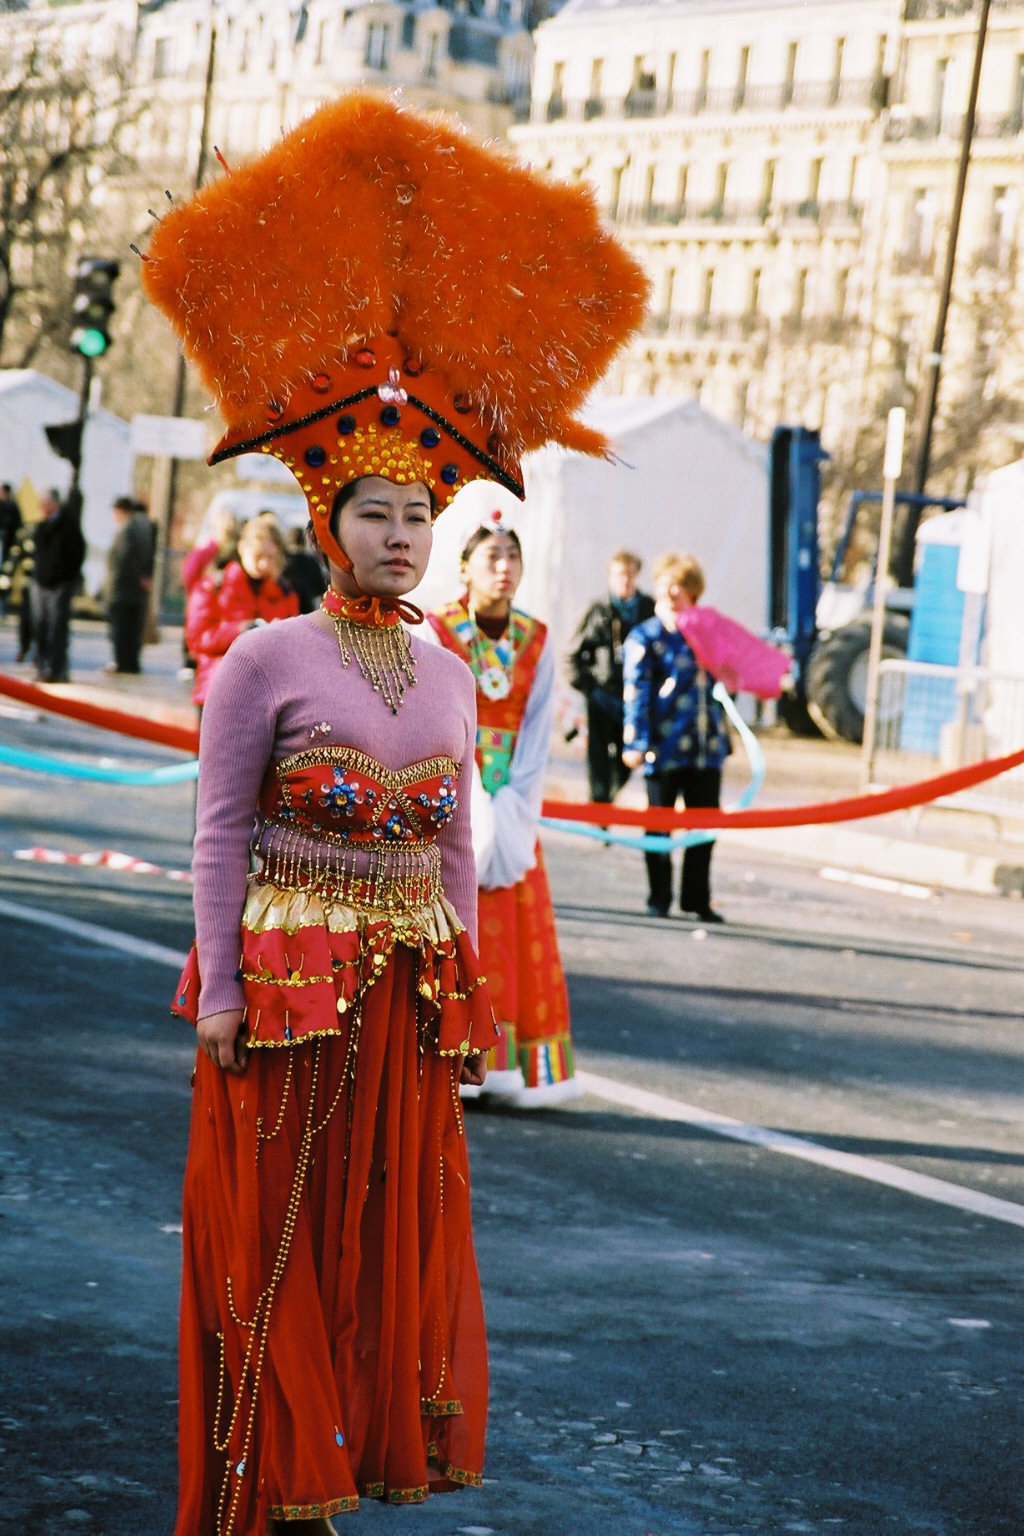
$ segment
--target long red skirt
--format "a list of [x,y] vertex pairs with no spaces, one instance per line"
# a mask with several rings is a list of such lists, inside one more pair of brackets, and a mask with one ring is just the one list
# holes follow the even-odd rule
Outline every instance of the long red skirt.
[[184,1270],[181,1321],[180,1498],[176,1536],[264,1536],[268,1519],[314,1517],[356,1508],[360,1495],[403,1504],[482,1479],[488,1373],[483,1313],[471,1233],[468,1163],[457,1088],[460,1058],[441,1058],[418,1036],[415,1013],[416,953],[398,946],[364,1000],[358,1038],[336,1036],[252,1051],[244,1077],[229,1076],[199,1053],[184,1196]]
[[550,1091],[555,1098],[576,1075],[567,989],[558,946],[553,906],[539,842],[536,848],[536,863],[515,886],[479,891],[479,958],[502,1036],[490,1056],[490,1064],[500,1072],[520,1067],[528,1091],[539,1096]]

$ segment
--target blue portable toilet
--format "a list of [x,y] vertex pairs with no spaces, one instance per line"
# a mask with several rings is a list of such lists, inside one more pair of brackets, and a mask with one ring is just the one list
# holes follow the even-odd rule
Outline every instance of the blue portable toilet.
[[[934,517],[923,523],[918,533],[914,600],[908,645],[908,660],[954,668],[959,664],[965,597],[956,582],[966,518],[964,512],[952,512]],[[900,737],[900,749],[939,756],[942,728],[957,717],[957,691],[955,678],[922,677],[911,674],[907,677]]]

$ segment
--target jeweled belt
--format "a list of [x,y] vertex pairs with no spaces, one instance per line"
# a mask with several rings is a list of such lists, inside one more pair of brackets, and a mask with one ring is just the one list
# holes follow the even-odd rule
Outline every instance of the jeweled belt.
[[[315,891],[322,899],[363,912],[409,913],[437,902],[442,894],[439,845],[431,839],[393,845],[362,838],[321,838],[267,821],[252,845],[258,880],[284,889]],[[267,843],[266,834],[277,835],[280,839]]]

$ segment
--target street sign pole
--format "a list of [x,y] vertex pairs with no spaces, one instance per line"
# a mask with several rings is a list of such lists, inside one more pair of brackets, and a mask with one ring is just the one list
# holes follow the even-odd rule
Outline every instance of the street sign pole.
[[889,581],[896,488],[902,469],[906,414],[903,407],[893,407],[888,414],[883,471],[883,491],[881,517],[875,569],[873,610],[868,658],[867,694],[863,738],[863,779],[865,790],[872,783],[879,695],[880,668],[885,619],[885,604]]

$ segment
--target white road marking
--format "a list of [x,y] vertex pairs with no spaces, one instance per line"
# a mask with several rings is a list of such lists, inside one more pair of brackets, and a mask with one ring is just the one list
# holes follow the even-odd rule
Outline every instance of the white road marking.
[[27,906],[0,900],[0,916],[46,928],[129,954],[141,959],[169,966],[180,971],[187,959],[187,954],[109,928]]
[[895,894],[918,900],[929,900],[934,894],[933,888],[919,884],[832,867],[823,867],[819,872],[820,878],[836,883],[851,885],[871,890]]
[[587,1093],[650,1117],[696,1126],[712,1134],[786,1155],[977,1215],[1024,1228],[1024,1206],[874,1159],[833,1149],[804,1138],[741,1121],[584,1070],[577,1075]]
[[[961,1210],[1024,1228],[1024,1206],[874,1159],[833,1149],[807,1139],[744,1122],[588,1071],[580,1071],[577,1075],[587,1093],[653,1118],[694,1125],[710,1133],[789,1156]],[[184,953],[111,929],[0,899],[0,917],[37,925],[180,970],[187,957]]]

